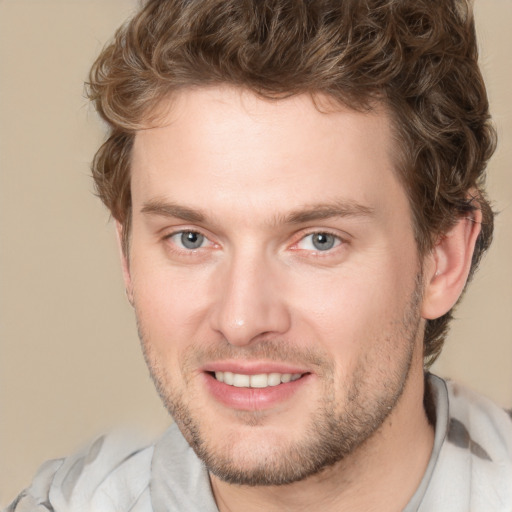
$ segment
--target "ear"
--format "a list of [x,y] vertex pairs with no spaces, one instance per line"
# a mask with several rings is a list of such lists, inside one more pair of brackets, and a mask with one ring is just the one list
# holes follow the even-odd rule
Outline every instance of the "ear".
[[422,308],[422,317],[426,319],[436,319],[448,312],[456,303],[463,291],[468,277],[476,241],[480,232],[482,217],[481,211],[477,209],[460,218],[454,226],[440,238],[431,253],[426,259],[424,269],[424,294]]
[[125,253],[123,242],[123,226],[120,222],[116,220],[115,222],[117,243],[121,262],[123,277],[125,285],[127,298],[131,305],[133,306],[133,290],[129,262],[129,255]]

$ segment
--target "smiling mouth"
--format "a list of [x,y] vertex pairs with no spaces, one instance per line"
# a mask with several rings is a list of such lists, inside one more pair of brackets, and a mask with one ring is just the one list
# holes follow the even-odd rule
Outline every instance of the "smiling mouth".
[[277,386],[298,380],[306,374],[297,373],[293,374],[287,373],[265,373],[253,375],[239,374],[226,371],[224,372],[218,371],[210,373],[218,381],[228,385],[240,388],[264,388]]

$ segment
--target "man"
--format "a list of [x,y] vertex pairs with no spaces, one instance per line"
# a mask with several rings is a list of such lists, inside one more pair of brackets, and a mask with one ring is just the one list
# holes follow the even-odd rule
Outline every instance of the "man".
[[154,445],[134,451],[112,438],[99,439],[86,453],[48,463],[8,510],[225,511],[251,510],[508,511],[512,509],[512,422],[507,414],[480,396],[428,374],[428,368],[441,352],[453,308],[491,239],[493,215],[482,186],[486,164],[494,149],[494,134],[479,68],[471,12],[466,2],[383,1],[201,0],[150,0],[101,54],[91,73],[89,94],[112,131],[92,164],[98,193],[116,220],[128,298],[135,309],[143,351],[155,384],[175,423]]

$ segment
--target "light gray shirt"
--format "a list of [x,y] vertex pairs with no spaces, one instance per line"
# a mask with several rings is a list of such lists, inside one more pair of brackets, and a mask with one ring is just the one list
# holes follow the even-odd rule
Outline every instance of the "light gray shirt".
[[[212,493],[207,470],[184,439],[176,425],[172,425],[155,444],[139,449],[127,446],[126,440],[118,436],[101,437],[85,451],[71,457],[47,462],[40,469],[30,487],[19,495],[6,512],[197,512],[218,512]],[[512,512],[512,420],[508,414],[485,398],[457,384],[429,376],[436,413],[434,449],[421,484],[403,512]]]

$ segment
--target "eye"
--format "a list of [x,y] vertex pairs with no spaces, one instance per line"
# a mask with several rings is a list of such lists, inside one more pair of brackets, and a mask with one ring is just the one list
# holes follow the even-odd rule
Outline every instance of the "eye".
[[318,232],[316,233],[312,233],[306,236],[299,241],[297,245],[298,249],[313,251],[327,251],[341,244],[342,242],[340,238],[332,234],[324,232]]
[[208,239],[200,233],[192,231],[181,231],[171,235],[169,238],[178,246],[185,249],[189,250],[193,250],[198,249],[208,244]]

